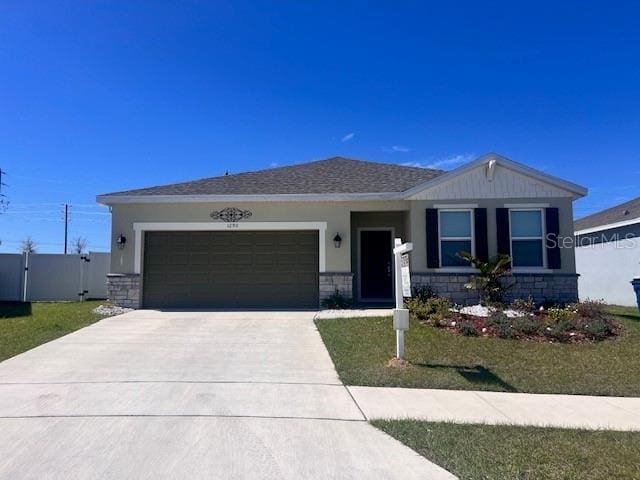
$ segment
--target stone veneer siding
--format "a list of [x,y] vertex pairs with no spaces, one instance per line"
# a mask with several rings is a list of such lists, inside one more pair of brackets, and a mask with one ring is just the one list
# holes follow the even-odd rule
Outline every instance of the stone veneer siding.
[[139,274],[108,274],[107,278],[108,298],[114,305],[127,308],[140,308],[140,303],[141,279]]
[[[549,302],[562,304],[578,301],[578,274],[546,273],[516,273],[504,278],[506,283],[513,286],[506,290],[505,301],[509,301],[520,298],[526,299],[530,295],[537,304]],[[479,298],[477,291],[473,289],[467,289],[464,285],[468,283],[472,274],[456,273],[444,273],[416,272],[411,274],[412,280],[412,286],[430,286],[436,294],[449,298],[455,303],[464,305],[478,304]]]
[[346,299],[353,299],[353,273],[349,272],[321,272],[319,275],[319,291],[320,303],[327,298],[336,292],[337,289]]

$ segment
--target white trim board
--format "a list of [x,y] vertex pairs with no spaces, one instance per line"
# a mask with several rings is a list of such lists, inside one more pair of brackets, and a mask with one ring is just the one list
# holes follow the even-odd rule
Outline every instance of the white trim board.
[[628,226],[640,223],[640,217],[632,219],[623,221],[610,224],[606,224],[598,226],[580,230],[574,231],[574,235],[582,235],[592,233],[594,233],[621,227]]
[[142,233],[146,231],[267,231],[271,230],[275,231],[290,230],[317,230],[319,233],[319,272],[323,274],[326,270],[326,236],[327,222],[257,222],[233,223],[188,222],[135,222],[133,228],[135,233],[134,250],[134,273],[140,274],[142,270]]
[[546,208],[550,207],[550,203],[506,203],[503,207],[510,209],[535,209]]
[[226,195],[204,194],[180,195],[97,195],[96,202],[104,205],[123,204],[187,203],[256,202],[293,202],[316,201],[365,201],[388,200],[404,200],[403,192],[374,192],[372,193],[343,193],[321,194],[267,194],[255,195],[251,194],[241,195]]
[[476,203],[472,204],[461,204],[449,203],[447,204],[435,204],[434,203],[433,208],[438,209],[453,210],[457,209],[462,210],[469,210],[474,209],[479,207],[480,206]]

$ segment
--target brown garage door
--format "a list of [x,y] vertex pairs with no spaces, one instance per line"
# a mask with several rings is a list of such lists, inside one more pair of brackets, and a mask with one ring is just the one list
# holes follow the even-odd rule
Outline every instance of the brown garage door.
[[314,231],[279,231],[237,232],[146,232],[145,237],[143,290],[143,306],[154,308],[177,308],[200,307],[225,308],[314,308],[318,306],[318,233]]

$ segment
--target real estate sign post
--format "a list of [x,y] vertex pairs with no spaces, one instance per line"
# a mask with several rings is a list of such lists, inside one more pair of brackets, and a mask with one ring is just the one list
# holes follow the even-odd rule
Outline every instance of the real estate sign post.
[[411,290],[408,252],[412,251],[413,248],[412,243],[402,243],[401,238],[395,238],[393,251],[394,255],[395,273],[395,308],[393,311],[393,324],[396,331],[396,358],[400,359],[404,359],[404,331],[408,329],[409,325],[409,311],[403,307],[403,297],[411,297]]

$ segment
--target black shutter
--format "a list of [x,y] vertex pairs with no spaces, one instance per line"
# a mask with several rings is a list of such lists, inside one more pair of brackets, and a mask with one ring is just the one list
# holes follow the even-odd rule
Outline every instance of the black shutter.
[[428,268],[440,268],[439,249],[439,237],[438,214],[438,209],[426,209],[426,243],[427,265]]
[[558,208],[545,208],[546,238],[546,244],[548,268],[553,269],[561,269],[561,261],[560,248],[558,243],[559,229],[559,212]]
[[475,208],[474,212],[475,256],[481,260],[486,261],[488,260],[488,243],[487,220],[487,208]]
[[510,238],[510,229],[509,208],[496,208],[496,222],[497,244],[497,250],[499,254],[511,255]]

